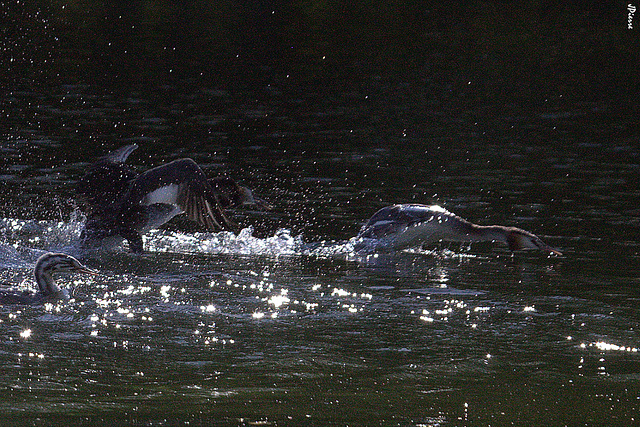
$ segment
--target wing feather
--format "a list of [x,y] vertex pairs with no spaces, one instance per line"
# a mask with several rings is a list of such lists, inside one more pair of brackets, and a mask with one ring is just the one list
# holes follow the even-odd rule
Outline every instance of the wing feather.
[[236,226],[224,215],[216,196],[212,191],[194,191],[187,185],[182,185],[179,192],[177,200],[177,204],[190,220],[197,222],[211,231],[217,231],[227,229],[232,229]]
[[156,203],[170,204],[175,206],[191,220],[197,222],[211,231],[218,231],[224,229],[235,229],[235,225],[224,214],[218,194],[213,189],[206,176],[195,162],[190,159],[180,159],[149,170],[140,175],[134,182],[126,196],[127,201],[134,204],[139,203],[145,205]]

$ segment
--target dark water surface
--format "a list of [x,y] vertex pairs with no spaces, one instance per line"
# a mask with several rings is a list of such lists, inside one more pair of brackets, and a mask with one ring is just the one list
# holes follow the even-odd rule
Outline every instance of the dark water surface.
[[[44,250],[74,253],[101,275],[62,277],[59,283],[73,290],[73,300],[41,306],[0,306],[0,417],[4,425],[397,425],[401,426],[562,425],[628,426],[638,422],[640,403],[640,300],[639,186],[640,164],[637,117],[624,108],[634,103],[616,80],[629,75],[619,59],[636,59],[622,46],[617,23],[599,24],[604,16],[587,9],[564,9],[559,33],[538,31],[487,1],[473,3],[477,15],[456,9],[436,20],[443,7],[407,9],[401,17],[409,21],[408,36],[392,18],[400,7],[395,4],[377,20],[348,21],[328,6],[309,1],[268,25],[260,17],[273,15],[265,3],[255,10],[241,2],[189,21],[231,20],[212,33],[204,26],[154,27],[150,17],[176,24],[158,9],[140,8],[126,19],[132,34],[113,35],[118,10],[94,21],[95,8],[79,14],[78,1],[61,10],[56,3],[35,15],[28,9],[18,16],[29,24],[22,45],[3,46],[17,65],[6,67],[0,149],[0,280],[32,289],[31,266]],[[207,232],[180,218],[146,237],[144,256],[131,255],[123,248],[80,255],[75,247],[84,219],[74,200],[74,184],[95,157],[129,142],[141,146],[128,161],[142,170],[181,157],[193,157],[209,175],[230,174],[274,205],[272,212],[236,211],[231,216],[245,227],[239,234]],[[363,222],[381,206],[410,202],[440,205],[478,224],[514,225],[535,233],[563,251],[564,256],[510,252],[495,244],[443,244],[399,253],[364,256],[346,252],[341,242],[355,235]],[[521,51],[497,34],[484,32],[495,19],[510,34],[520,34]],[[237,35],[233,24],[245,29],[264,23],[245,36]],[[304,32],[288,22],[308,16]],[[201,36],[192,51],[185,47],[193,34]],[[486,37],[466,47],[476,30]],[[230,66],[214,77],[216,63]],[[578,49],[584,38],[593,50]],[[539,51],[551,40],[555,50]],[[140,39],[138,23],[149,33]],[[536,8],[533,21],[545,16]],[[161,48],[178,48],[171,56]]]

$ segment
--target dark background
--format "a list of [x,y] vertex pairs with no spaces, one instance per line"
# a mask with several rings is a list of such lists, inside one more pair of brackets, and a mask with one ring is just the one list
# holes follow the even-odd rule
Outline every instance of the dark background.
[[2,84],[9,92],[23,90],[49,92],[52,88],[73,84],[93,85],[99,91],[124,93],[136,90],[152,92],[157,86],[172,83],[230,88],[272,85],[282,90],[328,90],[370,83],[371,78],[413,82],[412,95],[421,97],[426,107],[458,116],[467,108],[486,103],[515,110],[552,110],[566,104],[607,100],[614,109],[629,109],[638,94],[638,29],[627,30],[627,2],[463,1],[441,2],[417,1],[108,1],[54,1],[2,2],[3,27],[2,32]]
[[[6,216],[51,218],[72,211],[73,182],[82,174],[87,163],[111,149],[136,141],[142,148],[129,160],[143,169],[185,155],[258,189],[264,195],[288,203],[284,211],[311,209],[312,201],[291,193],[326,193],[351,184],[351,191],[360,192],[364,205],[414,201],[442,203],[461,196],[458,189],[446,188],[464,172],[480,167],[464,183],[471,186],[462,198],[477,197],[495,205],[486,192],[510,181],[519,168],[533,171],[515,178],[522,183],[565,179],[562,163],[575,172],[598,169],[597,163],[638,165],[638,29],[627,29],[627,2],[381,1],[56,1],[2,2],[0,129],[5,150],[0,167],[11,170],[0,197]],[[528,203],[545,203],[555,198],[572,198],[581,188],[572,183],[554,193],[537,185],[527,189]],[[355,196],[342,194],[316,199],[317,210],[348,203]],[[54,196],[38,184],[43,174],[58,181]],[[634,184],[632,167],[621,169],[624,192]],[[302,222],[318,219],[318,211],[304,213]],[[31,196],[28,202],[16,202],[15,193]],[[592,178],[584,176],[576,178],[587,186]]]
[[[83,220],[75,201],[74,184],[96,157],[125,144],[139,144],[127,163],[140,171],[180,157],[193,157],[208,175],[228,175],[250,187],[275,206],[271,212],[236,210],[229,215],[246,229],[241,233],[194,234],[198,226],[177,217],[162,230],[147,235],[148,255],[132,256],[123,248],[89,254],[82,262],[102,272],[95,278],[60,278],[76,291],[77,302],[55,307],[0,307],[0,411],[8,423],[69,425],[105,423],[225,425],[632,425],[638,416],[640,262],[640,157],[637,106],[640,11],[628,31],[628,2],[386,1],[0,1],[0,280],[31,287],[32,264],[42,251],[64,251],[78,241]],[[474,223],[522,227],[563,251],[561,258],[534,252],[512,254],[498,243],[439,243],[417,251],[366,257],[336,252],[380,206],[410,202],[440,205]],[[272,298],[287,294],[291,302],[277,307]],[[323,249],[307,255],[302,243]],[[20,335],[27,327],[34,332],[28,340]]]

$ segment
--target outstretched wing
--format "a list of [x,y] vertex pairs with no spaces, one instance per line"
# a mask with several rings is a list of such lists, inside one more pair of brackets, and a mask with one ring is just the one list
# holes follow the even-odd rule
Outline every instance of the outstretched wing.
[[236,225],[225,216],[218,196],[211,186],[205,175],[197,164],[192,159],[180,159],[149,170],[139,176],[133,183],[126,199],[131,203],[137,203],[148,206],[158,204],[171,205],[176,208],[165,218],[155,219],[159,226],[179,213],[185,213],[188,218],[204,226],[211,231],[217,231],[225,229],[235,229]]
[[181,188],[181,190],[178,195],[177,204],[190,220],[197,222],[212,231],[217,231],[223,229],[233,229],[237,227],[224,215],[220,201],[215,193],[207,191],[201,193],[199,186],[186,185]]
[[138,144],[129,144],[131,145],[124,146],[120,148],[110,152],[101,158],[102,161],[106,161],[116,163],[124,163],[132,152],[138,148]]
[[125,146],[113,151],[101,158],[90,167],[88,172],[79,180],[76,187],[77,193],[81,201],[86,202],[89,215],[99,215],[110,210],[117,204],[128,189],[131,182],[137,177],[137,173],[124,163],[127,158],[138,146],[133,144]]

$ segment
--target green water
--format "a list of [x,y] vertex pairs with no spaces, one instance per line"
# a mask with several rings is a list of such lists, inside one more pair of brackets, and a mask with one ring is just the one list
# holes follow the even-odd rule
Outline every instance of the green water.
[[[128,161],[140,171],[180,157],[193,157],[209,175],[230,174],[274,205],[272,212],[236,211],[230,215],[245,228],[240,235],[213,235],[178,217],[163,230],[146,236],[147,254],[134,257],[121,248],[83,255],[83,262],[102,273],[97,277],[66,276],[59,283],[73,290],[72,301],[42,306],[0,306],[0,415],[3,425],[291,425],[334,426],[634,425],[640,407],[638,188],[640,165],[633,101],[637,50],[627,45],[626,12],[569,5],[552,18],[534,1],[519,8],[502,8],[496,3],[391,5],[377,11],[358,1],[343,11],[330,2],[292,2],[285,7],[221,2],[215,10],[201,2],[191,2],[180,11],[144,2],[104,9],[91,1],[2,6],[7,21],[3,65],[0,177],[0,279],[29,288],[32,264],[42,250],[73,250],[83,222],[74,201],[74,185],[92,160],[111,149],[134,142],[141,146]],[[366,256],[304,249],[312,242],[328,249],[355,235],[364,221],[382,206],[409,202],[441,205],[474,223],[517,226],[537,234],[565,254],[511,253],[496,244],[441,244],[403,253]]]

